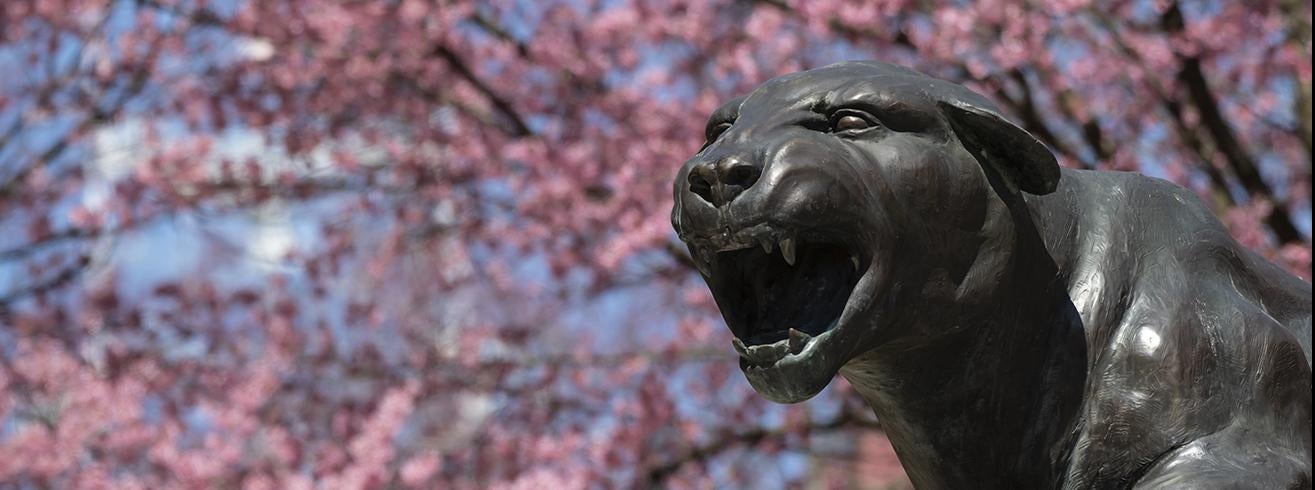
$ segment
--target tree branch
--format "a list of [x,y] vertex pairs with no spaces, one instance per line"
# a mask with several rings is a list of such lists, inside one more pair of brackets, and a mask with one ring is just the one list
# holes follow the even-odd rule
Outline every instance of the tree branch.
[[433,49],[433,54],[443,59],[463,78],[488,100],[493,106],[507,121],[511,126],[511,133],[517,137],[526,137],[533,136],[534,132],[530,129],[518,112],[514,109],[509,101],[498,94],[482,80],[478,78],[463,60],[454,52],[445,46],[438,45]]
[[[1175,130],[1180,140],[1194,151],[1202,164],[1198,166],[1211,181],[1215,200],[1229,207],[1237,204],[1228,190],[1229,185],[1224,174],[1212,164],[1211,154],[1213,153],[1208,146],[1187,123],[1182,111],[1182,104],[1152,77],[1147,75],[1145,82],[1164,110],[1169,113],[1175,124]],[[1144,64],[1141,56],[1125,42],[1117,27],[1113,25],[1108,18],[1097,16],[1102,26],[1109,35],[1112,41],[1120,52],[1138,65]],[[1218,206],[1213,206],[1215,212],[1220,212]]]
[[19,260],[34,254],[42,249],[66,242],[85,239],[100,234],[81,228],[70,228],[44,237],[20,246],[0,251],[0,262],[6,261]]
[[25,297],[50,292],[70,283],[84,272],[90,261],[84,256],[73,264],[62,269],[57,273],[43,280],[6,292],[0,296],[0,318],[8,312],[9,305]]
[[[1280,2],[1280,8],[1287,20],[1289,28],[1288,41],[1299,46],[1308,59],[1311,55],[1312,24],[1311,19],[1311,5],[1310,1],[1294,0],[1285,0]],[[1294,73],[1293,77],[1298,86],[1294,103],[1298,128],[1297,133],[1304,146],[1308,156],[1308,160],[1315,160],[1315,151],[1312,147],[1312,86],[1309,80],[1302,81],[1298,75]]]
[[[71,136],[87,132],[94,126],[110,121],[120,113],[130,99],[141,92],[149,75],[150,68],[146,65],[139,65],[129,73],[130,79],[117,98],[105,109],[93,105],[88,116],[78,123],[77,127],[71,130],[61,139],[39,155],[28,166],[21,168],[0,185],[0,198],[9,197],[19,190],[22,184],[31,173],[55,159],[72,145]],[[150,59],[161,50],[162,41],[158,38],[149,45],[150,54],[144,59]]]
[[681,246],[680,242],[669,242],[664,245],[664,250],[674,259],[679,263],[691,270],[695,269],[695,264],[689,254],[688,250]]
[[1228,183],[1225,176],[1212,162],[1209,156],[1213,152],[1208,144],[1200,138],[1187,123],[1183,113],[1182,104],[1176,100],[1162,99],[1161,104],[1170,115],[1174,123],[1175,130],[1180,140],[1190,148],[1195,151],[1202,163],[1199,167],[1206,173],[1215,191],[1212,195],[1226,206],[1231,207],[1237,205],[1236,201],[1228,190]]
[[1050,130],[1041,114],[1035,101],[1035,96],[1030,84],[1021,69],[1015,69],[1010,71],[1009,75],[1020,87],[1022,94],[1021,100],[1015,101],[1009,98],[1003,88],[1003,83],[997,90],[997,96],[1008,104],[1013,111],[1020,117],[1021,121],[1026,129],[1052,148],[1060,153],[1068,155],[1075,161],[1082,162],[1081,156],[1074,150],[1062,141]]
[[529,58],[529,52],[528,47],[522,42],[514,38],[511,33],[484,15],[476,14],[470,17],[470,21],[496,37],[515,46],[518,55],[524,58]]
[[[698,461],[704,461],[722,452],[737,446],[753,446],[766,440],[782,438],[790,432],[787,428],[769,429],[760,427],[749,431],[731,434],[702,446],[695,446],[671,459],[664,462],[649,465],[640,478],[647,488],[664,488],[664,482],[686,464]],[[846,407],[835,419],[817,423],[811,423],[802,429],[807,432],[825,431],[849,428],[858,428],[868,430],[881,430],[878,422],[859,416]]]
[[[1301,242],[1303,238],[1286,208],[1260,174],[1256,161],[1245,148],[1222,114],[1217,98],[1209,86],[1203,71],[1200,58],[1196,56],[1186,57],[1179,56],[1181,67],[1177,78],[1187,89],[1189,99],[1198,112],[1203,123],[1219,151],[1223,154],[1241,183],[1250,195],[1266,198],[1275,203],[1265,221],[1280,243]],[[1161,18],[1161,26],[1168,33],[1179,33],[1184,27],[1184,20],[1179,4],[1172,3]]]

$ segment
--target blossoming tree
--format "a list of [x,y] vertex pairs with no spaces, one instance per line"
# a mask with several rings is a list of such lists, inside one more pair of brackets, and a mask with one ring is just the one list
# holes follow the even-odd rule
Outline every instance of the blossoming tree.
[[737,373],[724,327],[669,228],[670,180],[681,162],[699,148],[703,118],[720,102],[773,76],[845,59],[877,57],[965,83],[991,97],[1070,166],[1141,171],[1193,188],[1245,245],[1310,278],[1311,36],[1309,2],[1086,1],[739,0],[720,2],[648,0],[516,2],[268,0],[9,0],[0,4],[0,328],[0,481],[26,487],[424,488],[779,485],[804,481],[830,486],[891,483],[892,466],[867,461],[836,472],[834,460],[892,457],[860,441],[880,428],[841,383],[808,404],[784,407],[762,403]]

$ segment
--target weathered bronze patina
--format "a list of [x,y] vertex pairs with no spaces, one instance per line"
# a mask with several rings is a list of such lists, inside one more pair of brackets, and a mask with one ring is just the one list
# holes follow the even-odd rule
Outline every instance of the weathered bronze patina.
[[920,488],[1311,488],[1311,286],[1239,246],[1193,194],[1168,182],[1131,173],[1060,169],[1050,151],[981,96],[961,86],[882,62],[849,62],[776,78],[719,108],[707,122],[706,144],[677,174],[672,218],[736,339],[742,369],[752,386],[769,399],[792,404],[814,396],[839,373],[850,381],[876,412],[912,481]]

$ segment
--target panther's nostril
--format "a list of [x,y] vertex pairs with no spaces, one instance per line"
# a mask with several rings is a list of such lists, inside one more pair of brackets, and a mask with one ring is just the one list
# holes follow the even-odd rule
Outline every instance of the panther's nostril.
[[760,169],[756,166],[750,164],[735,162],[726,170],[723,183],[729,186],[737,186],[743,189],[752,186],[760,176]]
[[713,187],[716,184],[715,177],[710,170],[705,167],[700,166],[693,169],[688,176],[688,182],[690,191],[709,202],[714,202]]
[[706,161],[694,166],[687,176],[688,187],[690,191],[715,206],[724,206],[755,183],[760,177],[761,169],[756,165],[743,161],[738,157],[732,156],[716,161]]

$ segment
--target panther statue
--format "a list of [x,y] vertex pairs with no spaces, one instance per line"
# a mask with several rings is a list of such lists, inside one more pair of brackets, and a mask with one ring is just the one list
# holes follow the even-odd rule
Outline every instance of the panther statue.
[[1193,193],[1165,181],[1132,173],[1061,169],[1050,151],[976,92],[899,66],[876,62],[847,62],[776,78],[718,108],[706,124],[706,144],[676,175],[672,219],[733,334],[743,373],[758,392],[776,402],[796,403],[816,395],[838,374],[846,378],[875,411],[911,480],[918,488],[1311,488],[1311,286],[1238,245]]

